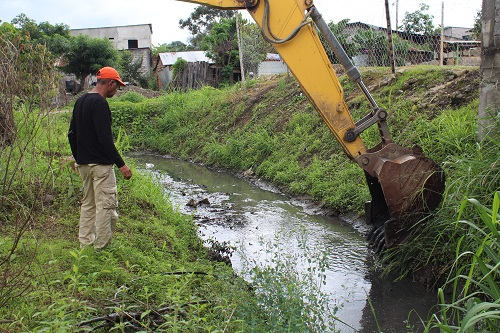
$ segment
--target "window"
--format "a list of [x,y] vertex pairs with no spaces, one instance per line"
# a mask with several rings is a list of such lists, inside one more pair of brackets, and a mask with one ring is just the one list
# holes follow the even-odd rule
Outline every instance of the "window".
[[131,49],[138,48],[138,40],[128,40],[128,49]]

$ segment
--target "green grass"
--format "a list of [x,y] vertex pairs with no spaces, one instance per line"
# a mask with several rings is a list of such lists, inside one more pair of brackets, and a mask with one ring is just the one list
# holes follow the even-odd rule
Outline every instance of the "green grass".
[[[197,235],[197,230],[191,218],[176,211],[168,201],[161,187],[148,176],[138,173],[132,161],[128,161],[134,172],[133,179],[126,181],[118,175],[119,221],[111,244],[104,250],[96,252],[91,248],[80,248],[77,240],[81,181],[66,158],[70,153],[66,137],[70,114],[64,113],[48,116],[42,113],[33,114],[33,119],[24,119],[24,113],[17,113],[17,120],[40,124],[33,137],[25,126],[11,149],[4,149],[1,154],[2,176],[12,182],[12,191],[3,192],[2,218],[2,238],[0,242],[0,263],[2,279],[0,287],[0,330],[10,332],[69,332],[106,331],[205,332],[288,332],[290,327],[281,328],[280,323],[298,321],[302,327],[316,325],[318,308],[323,303],[307,304],[309,313],[296,317],[306,305],[306,299],[296,298],[286,313],[278,318],[273,317],[274,309],[264,309],[254,290],[226,264],[212,261],[207,249]],[[134,114],[117,116],[117,144],[120,150],[130,147],[135,138],[126,134],[144,130],[143,126],[151,126],[148,121],[159,119],[159,101],[152,100],[140,102],[116,101],[117,105]],[[280,283],[293,290],[308,282],[304,280],[275,281],[276,288],[280,288]],[[170,96],[172,102],[189,103],[180,96]],[[315,290],[309,289],[302,296],[317,297]],[[142,114],[152,116],[147,120],[135,117]],[[272,272],[263,272],[263,277],[272,278]],[[127,121],[136,122],[137,126],[127,126]],[[45,196],[50,194],[51,200],[44,201]],[[260,142],[266,144],[265,133]],[[131,104],[143,105],[136,109]]]
[[[165,198],[161,189],[148,177],[135,173],[131,181],[119,180],[120,222],[111,247],[100,253],[79,249],[77,239],[78,203],[81,185],[78,175],[71,171],[65,158],[69,153],[66,134],[70,114],[47,117],[33,113],[26,117],[21,108],[18,114],[20,142],[10,150],[4,149],[1,154],[2,178],[10,180],[1,208],[3,235],[0,245],[0,264],[4,281],[0,288],[0,329],[12,332],[41,331],[52,332],[74,330],[76,324],[110,313],[139,313],[140,321],[117,320],[113,330],[124,331],[134,325],[146,330],[173,332],[214,331],[237,332],[243,331],[264,332],[287,326],[314,327],[314,310],[299,321],[296,314],[306,305],[284,291],[281,304],[293,304],[289,311],[273,318],[261,305],[273,300],[264,293],[256,294],[225,265],[212,262],[198,237],[191,219],[176,212]],[[111,101],[114,129],[120,149],[145,149],[248,173],[272,182],[293,195],[308,195],[337,213],[360,212],[369,197],[362,171],[346,158],[334,138],[290,77],[273,82],[250,81],[245,87],[237,86],[222,89],[205,88],[187,93],[171,93],[152,100],[130,94]],[[429,278],[434,287],[447,286],[455,291],[450,304],[442,298],[441,314],[428,320],[427,329],[438,327],[444,331],[453,330],[498,329],[498,294],[494,287],[498,282],[498,219],[498,194],[494,195],[500,186],[499,135],[476,143],[478,100],[459,107],[418,105],[401,95],[401,91],[411,89],[415,97],[425,99],[425,85],[438,84],[450,75],[445,69],[417,68],[399,73],[393,83],[375,90],[374,97],[391,112],[390,126],[395,140],[405,146],[421,145],[426,154],[442,166],[448,176],[444,200],[434,216],[416,226],[412,240],[384,255],[382,262],[387,271],[396,272],[402,277],[424,270],[434,272]],[[307,283],[307,277],[295,277],[287,269],[287,258],[276,258],[277,268],[255,267],[261,281],[278,289]],[[352,84],[346,83],[345,90],[353,113],[357,118],[367,112],[366,103],[356,96]],[[165,308],[165,319],[156,325],[149,319],[153,309]],[[369,146],[377,142],[377,130],[362,134]],[[368,84],[378,75],[385,75],[382,69],[368,75]],[[406,89],[405,82],[417,78],[416,86]],[[42,201],[46,195],[54,196],[52,201]],[[320,299],[312,299],[317,305],[322,306]]]
[[[434,327],[439,329],[443,332],[495,332],[500,330],[500,263],[499,259],[500,249],[500,192],[495,192],[491,208],[487,207],[475,199],[464,200],[458,213],[457,227],[463,227],[467,230],[467,234],[460,237],[456,247],[453,273],[449,276],[445,285],[439,289],[438,293],[441,303],[439,313],[433,316],[427,325],[427,329]],[[452,289],[451,300],[447,300],[445,289]]]
[[[17,276],[10,276],[2,285],[0,299],[2,303],[0,317],[4,319],[0,325],[0,329],[12,332],[28,331],[32,332],[87,331],[90,326],[77,328],[78,324],[104,315],[116,313],[123,314],[137,312],[143,313],[142,320],[128,321],[125,317],[112,326],[115,330],[135,326],[147,331],[174,332],[212,331],[225,328],[229,331],[236,331],[247,326],[242,318],[231,317],[225,312],[230,308],[237,309],[235,299],[253,299],[245,281],[235,277],[229,266],[211,261],[205,248],[196,234],[196,229],[189,216],[184,216],[174,211],[160,187],[147,177],[136,172],[130,181],[119,180],[120,219],[112,243],[104,251],[96,252],[91,248],[80,249],[77,241],[78,221],[78,200],[68,200],[68,196],[79,197],[79,192],[69,193],[58,188],[73,178],[73,171],[63,166],[49,186],[56,197],[52,205],[36,211],[36,219],[30,222],[30,232],[23,235],[18,245],[14,246],[17,229],[15,225],[6,224],[0,245],[2,261],[14,249],[3,266]],[[148,319],[154,310],[170,307],[158,325]],[[256,306],[253,316],[258,317],[260,312]]]
[[[142,147],[163,153],[168,153],[236,171],[245,171],[272,182],[291,194],[310,196],[337,213],[362,212],[364,202],[369,198],[362,171],[345,157],[331,134],[302,95],[296,82],[289,78],[281,78],[264,94],[247,95],[245,87],[218,91],[210,89],[184,95],[186,100],[175,109],[170,109],[147,124],[153,128],[154,138],[147,139]],[[442,166],[447,178],[444,200],[435,214],[415,226],[412,240],[388,252],[382,260],[386,272],[398,273],[401,278],[424,272],[433,272],[420,278],[428,279],[429,287],[436,288],[459,272],[454,262],[458,246],[467,251],[476,242],[466,226],[455,223],[464,199],[473,198],[486,205],[492,202],[491,196],[500,186],[498,153],[500,140],[497,135],[481,143],[477,143],[477,91],[470,91],[470,102],[456,106],[449,95],[436,96],[429,93],[429,88],[445,85],[457,76],[450,69],[429,66],[401,70],[391,84],[377,88],[372,92],[376,100],[389,111],[389,123],[394,141],[406,147],[421,146],[425,154]],[[369,111],[368,105],[362,96],[357,95],[354,85],[341,77],[350,109],[357,120]],[[371,129],[361,136],[369,147],[378,142],[378,130]],[[388,74],[386,68],[366,72],[365,78],[368,86],[378,77]],[[266,83],[257,83],[251,87],[265,92]],[[458,82],[454,89],[462,87]]]

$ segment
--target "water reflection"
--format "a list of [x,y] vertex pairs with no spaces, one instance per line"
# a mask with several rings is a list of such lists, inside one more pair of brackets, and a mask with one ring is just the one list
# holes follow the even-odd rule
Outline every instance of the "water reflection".
[[[195,222],[199,225],[200,235],[203,239],[213,238],[220,242],[229,242],[257,260],[266,260],[264,244],[275,241],[276,234],[280,237],[283,244],[287,244],[286,251],[296,252],[302,250],[297,244],[298,233],[304,233],[313,248],[326,252],[329,266],[326,277],[325,291],[332,294],[335,299],[331,302],[344,303],[337,316],[360,332],[378,332],[378,327],[367,300],[368,295],[376,312],[378,324],[384,332],[406,332],[406,321],[410,310],[415,309],[425,320],[429,308],[435,303],[434,294],[426,292],[424,288],[407,281],[395,283],[379,277],[371,268],[371,256],[364,237],[349,224],[334,217],[310,214],[298,201],[294,201],[264,184],[257,186],[226,172],[214,171],[199,165],[159,156],[134,154],[137,164],[155,175],[164,186],[170,200],[183,213],[194,214]],[[236,271],[245,276],[244,267],[241,256],[237,253],[231,258],[232,264]],[[195,209],[186,204],[191,200],[198,202],[206,198],[210,205],[200,205]],[[342,332],[354,332],[352,328],[343,327]],[[415,323],[419,322],[416,315],[410,319]]]

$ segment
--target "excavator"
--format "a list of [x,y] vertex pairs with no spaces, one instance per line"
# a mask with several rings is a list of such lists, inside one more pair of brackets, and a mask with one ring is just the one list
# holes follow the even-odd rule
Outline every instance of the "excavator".
[[[387,119],[388,112],[378,105],[363,82],[359,71],[351,61],[333,33],[311,0],[176,0],[228,10],[247,10],[260,28],[263,38],[273,45],[292,73],[316,110],[342,147],[346,155],[364,170],[371,198],[365,205],[365,222],[372,226],[369,238],[374,249],[379,253],[407,241],[412,228],[440,204],[445,187],[445,177],[440,167],[432,160],[424,156],[420,147],[404,148],[391,140]],[[370,112],[358,121],[354,120],[345,102],[343,89],[319,37],[320,32],[345,70],[346,75],[355,83],[369,102]],[[376,146],[368,148],[359,135],[373,125],[377,125],[381,140]]]

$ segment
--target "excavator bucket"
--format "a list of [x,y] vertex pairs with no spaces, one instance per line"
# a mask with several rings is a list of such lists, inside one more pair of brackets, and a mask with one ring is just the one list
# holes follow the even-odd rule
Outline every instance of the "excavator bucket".
[[402,147],[392,143],[377,152],[366,155],[364,161],[368,163],[364,167],[372,201],[365,205],[366,223],[374,225],[369,238],[377,251],[392,247],[403,242],[406,238],[410,229],[429,212],[437,207],[441,201],[445,186],[445,179],[444,174],[438,165],[432,160],[424,156],[418,146],[411,150]]

